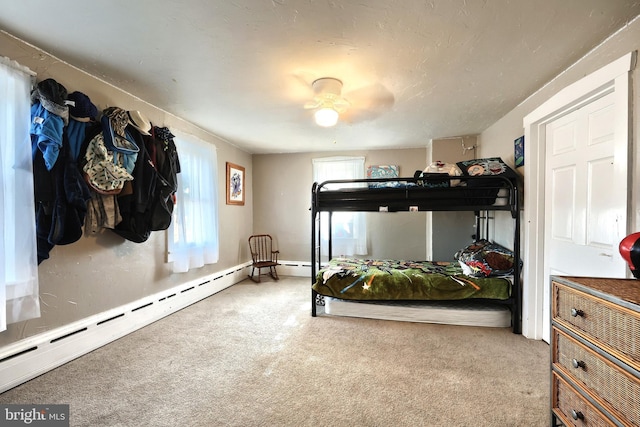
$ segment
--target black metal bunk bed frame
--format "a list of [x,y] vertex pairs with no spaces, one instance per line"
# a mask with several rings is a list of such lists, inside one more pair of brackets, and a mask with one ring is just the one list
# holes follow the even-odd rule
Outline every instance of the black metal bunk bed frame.
[[[514,221],[513,251],[514,255],[514,267],[511,298],[503,301],[493,301],[507,304],[511,311],[513,333],[520,334],[522,330],[522,296],[520,254],[520,200],[517,179],[510,176],[483,176],[428,177],[359,179],[343,180],[329,180],[312,185],[311,224],[311,281],[314,285],[318,271],[322,268],[320,229],[319,216],[321,212],[329,212],[328,229],[332,229],[331,217],[333,212],[383,212],[420,211],[474,211],[476,218],[476,237],[481,236],[481,211],[509,211]],[[332,184],[367,185],[367,187],[355,187],[332,190],[326,188]],[[312,316],[316,317],[318,293],[312,288]],[[462,181],[464,185],[450,186],[442,186],[443,181]],[[332,258],[332,238],[329,232],[328,249],[328,259]],[[371,184],[384,185],[392,182],[394,187],[370,188]]]

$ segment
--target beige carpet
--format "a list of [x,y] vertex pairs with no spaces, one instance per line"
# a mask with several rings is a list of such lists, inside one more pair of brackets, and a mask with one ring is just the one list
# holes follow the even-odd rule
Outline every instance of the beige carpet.
[[117,341],[0,395],[0,403],[70,403],[71,426],[474,426],[547,426],[549,422],[549,349],[546,343],[528,340],[507,329],[425,324],[324,316],[310,317],[310,279],[283,277],[278,283],[266,278],[261,284],[245,281]]

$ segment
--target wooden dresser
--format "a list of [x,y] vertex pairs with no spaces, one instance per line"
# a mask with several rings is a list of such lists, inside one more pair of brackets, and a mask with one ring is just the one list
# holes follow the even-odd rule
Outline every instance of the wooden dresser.
[[611,279],[552,276],[551,383],[552,426],[640,426],[640,280],[626,279]]

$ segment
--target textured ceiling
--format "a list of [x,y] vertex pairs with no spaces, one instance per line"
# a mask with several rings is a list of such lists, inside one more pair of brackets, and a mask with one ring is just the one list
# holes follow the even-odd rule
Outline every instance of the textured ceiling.
[[[640,13],[640,1],[624,0],[297,0],[135,0],[82,1],[78,0],[0,0],[0,28],[165,110],[178,115],[252,153],[269,153],[424,146],[430,139],[481,132]],[[312,111],[302,107],[314,95],[310,84],[317,78],[331,76],[344,81],[343,93],[352,105],[335,128],[320,128],[312,121]]]

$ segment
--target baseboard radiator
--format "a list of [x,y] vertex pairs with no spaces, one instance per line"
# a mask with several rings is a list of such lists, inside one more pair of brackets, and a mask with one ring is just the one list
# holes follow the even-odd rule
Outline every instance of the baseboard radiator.
[[279,265],[277,269],[279,275],[285,276],[310,277],[311,273],[311,263],[307,261],[279,261]]
[[[22,340],[0,349],[0,393],[8,390],[98,348],[225,289],[245,279],[250,272],[250,263],[243,264],[144,298],[134,302]],[[310,262],[282,261],[277,272],[282,276],[310,276],[311,267]]]

